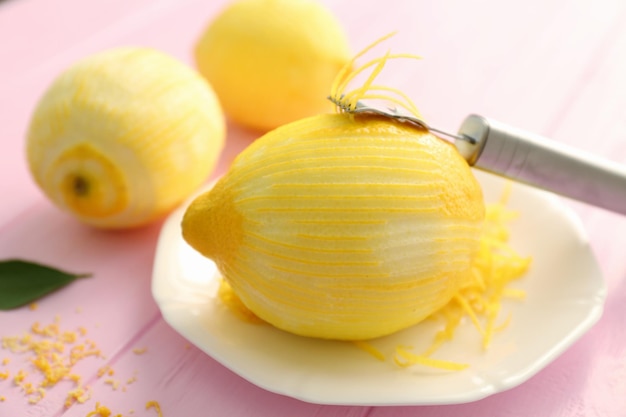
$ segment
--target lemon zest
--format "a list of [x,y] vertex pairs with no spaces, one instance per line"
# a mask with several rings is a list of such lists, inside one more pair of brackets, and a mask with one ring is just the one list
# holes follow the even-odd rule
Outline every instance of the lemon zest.
[[476,313],[468,300],[468,298],[464,297],[459,294],[455,294],[453,298],[454,301],[458,302],[466,314],[471,320],[474,325],[479,332],[484,335],[485,332],[480,322]]
[[372,43],[355,55],[341,68],[333,82],[331,89],[331,96],[336,97],[337,93],[341,94],[348,84],[354,77],[354,76],[350,74],[354,74],[353,68],[357,59],[364,55],[379,44],[396,35],[396,32],[391,32]]
[[[422,59],[417,55],[404,53],[398,54],[392,54],[388,51],[384,56],[373,59],[358,67],[353,69],[357,60],[378,45],[396,34],[391,33],[382,37],[371,44],[355,55],[339,72],[335,79],[331,88],[330,97],[335,104],[337,112],[352,111],[356,108],[358,101],[369,99],[380,99],[393,103],[406,110],[411,114],[417,117],[421,117],[420,113],[415,105],[408,95],[397,89],[387,86],[373,85],[374,80],[382,71],[387,62],[392,59]],[[356,77],[371,67],[374,67],[363,85],[351,91],[346,92],[349,85]],[[392,93],[390,94],[381,94],[380,92]]]
[[378,349],[370,343],[366,341],[361,340],[357,340],[352,342],[355,346],[371,355],[377,359],[381,361],[385,361],[386,359],[385,355]]
[[105,375],[106,374],[110,376],[113,376],[115,372],[109,365],[106,365],[98,369],[97,374],[98,377],[101,377]]
[[[339,93],[339,101],[345,103],[346,107],[351,111],[355,109],[358,101],[369,98],[377,98],[386,99],[395,103],[407,109],[413,114],[418,115],[417,109],[408,96],[399,90],[390,87],[382,86],[372,86],[373,82],[383,69],[388,60],[400,58],[418,58],[417,56],[406,54],[390,54],[388,51],[383,57],[374,59],[363,65],[356,70],[347,78],[351,80],[369,67],[375,66],[371,73],[363,85],[347,93]],[[373,90],[380,90],[394,93],[403,98],[404,102],[391,96],[379,95],[368,95],[367,93]]]
[[[98,402],[96,402],[95,406],[95,410],[92,411],[87,414],[86,417],[93,417],[97,416],[104,417],[108,417],[112,416],[112,414],[111,410],[107,407],[102,405]],[[118,414],[114,416],[117,417],[122,417],[122,414]]]
[[83,404],[88,401],[91,397],[92,392],[90,387],[80,386],[71,390],[67,393],[66,398],[64,404],[66,408],[70,407],[75,403]]
[[[47,388],[53,387],[63,380],[72,382],[74,387],[67,395],[65,403],[67,407],[76,402],[84,402],[89,398],[90,394],[87,388],[82,385],[80,376],[72,372],[72,368],[79,362],[88,357],[102,357],[101,353],[93,341],[82,339],[86,332],[76,331],[65,331],[60,328],[60,317],[55,317],[54,322],[44,325],[38,322],[34,322],[27,333],[20,335],[2,337],[2,348],[14,353],[29,355],[28,360],[32,366],[37,382],[31,381],[31,376],[23,369],[18,370],[13,377],[13,384],[21,389],[30,404],[35,404],[41,401],[45,396]],[[9,379],[9,371],[0,373],[0,379]],[[3,364],[8,364],[8,358],[3,360]]]
[[136,373],[134,374],[126,380],[126,384],[129,385],[137,381],[137,377]]
[[411,347],[397,346],[395,350],[394,362],[399,366],[404,368],[417,364],[439,369],[453,371],[457,371],[464,370],[470,366],[467,364],[458,363],[444,360],[435,359],[425,355],[420,355],[410,352]]
[[507,328],[510,324],[512,320],[512,315],[510,312],[507,316],[507,318],[501,323],[493,328],[494,333],[500,332]]
[[112,378],[108,378],[104,380],[104,383],[110,385],[111,387],[114,391],[118,389],[120,386],[121,382],[118,380]]
[[157,401],[148,401],[145,406],[146,410],[150,410],[148,409],[153,408],[157,411],[158,417],[163,417],[162,411],[160,405]]

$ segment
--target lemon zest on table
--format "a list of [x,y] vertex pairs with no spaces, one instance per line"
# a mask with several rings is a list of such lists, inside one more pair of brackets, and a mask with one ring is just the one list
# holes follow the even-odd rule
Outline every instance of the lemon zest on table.
[[162,411],[160,405],[157,401],[148,401],[145,406],[146,410],[150,410],[148,409],[153,408],[157,411],[158,417],[163,417]]
[[[96,402],[95,406],[95,410],[90,412],[84,417],[93,417],[97,416],[104,417],[108,417],[112,416],[112,414],[111,410],[107,407],[102,405],[98,402]],[[114,416],[117,417],[122,417],[122,414],[118,414]]]
[[[75,387],[67,393],[65,404],[67,408],[75,402],[84,402],[90,397],[89,389],[82,385],[80,376],[72,372],[73,367],[79,362],[89,357],[102,358],[101,352],[93,341],[86,339],[81,339],[87,332],[61,330],[60,325],[60,319],[57,315],[52,323],[46,325],[36,322],[31,325],[29,331],[21,335],[2,337],[2,348],[16,354],[22,354],[29,355],[28,359],[34,370],[33,376],[36,380],[31,380],[31,376],[23,369],[18,370],[13,377],[13,384],[20,388],[31,404],[35,404],[42,400],[45,396],[47,388],[53,387],[62,381],[71,381]],[[0,374],[0,379],[8,379],[10,375],[8,369]],[[3,361],[4,365],[9,363],[8,358]]]

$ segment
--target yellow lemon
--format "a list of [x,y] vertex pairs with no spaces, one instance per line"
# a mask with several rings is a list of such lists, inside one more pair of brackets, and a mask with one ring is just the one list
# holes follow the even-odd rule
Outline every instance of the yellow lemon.
[[225,124],[221,107],[210,85],[198,73],[166,54],[146,48],[118,48],[93,55],[77,63],[58,76],[37,104],[28,130],[26,149],[29,166],[34,179],[47,196],[57,205],[73,214],[86,223],[105,228],[121,228],[143,225],[164,215],[202,184],[213,170],[224,144]]
[[195,54],[198,69],[214,87],[226,112],[234,121],[251,128],[264,131],[301,118],[330,111],[331,106],[326,99],[334,78],[350,57],[347,39],[338,21],[324,6],[313,0],[244,0],[231,4],[210,24],[197,43]]
[[239,155],[226,175],[220,179],[212,190],[195,199],[186,211],[182,224],[183,236],[192,247],[215,261],[233,291],[254,314],[277,327],[296,334],[324,338],[350,340],[367,339],[389,334],[417,323],[447,304],[459,288],[471,281],[471,262],[479,247],[485,209],[481,190],[468,165],[453,146],[418,128],[374,117],[328,114],[315,116],[283,126],[263,136]]

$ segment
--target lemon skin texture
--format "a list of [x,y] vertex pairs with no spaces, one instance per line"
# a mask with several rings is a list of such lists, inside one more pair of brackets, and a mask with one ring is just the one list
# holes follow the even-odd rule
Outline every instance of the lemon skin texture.
[[478,249],[485,212],[482,191],[468,165],[453,146],[420,129],[377,118],[333,114],[315,116],[283,126],[263,136],[238,156],[231,168],[210,191],[196,198],[187,209],[182,222],[183,237],[196,250],[215,261],[224,277],[247,308],[264,320],[281,329],[300,335],[329,339],[360,340],[383,336],[416,324],[448,303],[457,290],[471,279],[471,261]]
[[213,170],[224,145],[225,123],[222,109],[212,88],[197,72],[168,55],[152,49],[127,47],[109,50],[88,57],[76,63],[57,77],[39,100],[33,113],[27,133],[26,152],[29,168],[35,181],[51,201],[84,222],[101,228],[124,228],[140,226],[160,218],[175,207],[203,183]]
[[258,131],[267,131],[283,124],[316,114],[330,112],[331,105],[326,98],[337,73],[350,59],[348,41],[339,23],[329,10],[317,2],[310,0],[244,0],[232,4],[210,23],[196,44],[195,55],[197,67],[214,87],[228,116],[238,123]]

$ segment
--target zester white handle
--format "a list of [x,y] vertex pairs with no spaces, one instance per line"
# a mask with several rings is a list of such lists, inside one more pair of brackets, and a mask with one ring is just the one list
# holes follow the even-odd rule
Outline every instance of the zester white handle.
[[474,139],[474,144],[464,141],[456,141],[457,148],[469,163],[475,167],[490,172],[596,206],[622,214],[626,214],[626,167],[612,161],[606,160],[548,139],[478,115],[469,115],[459,129],[459,134]]

